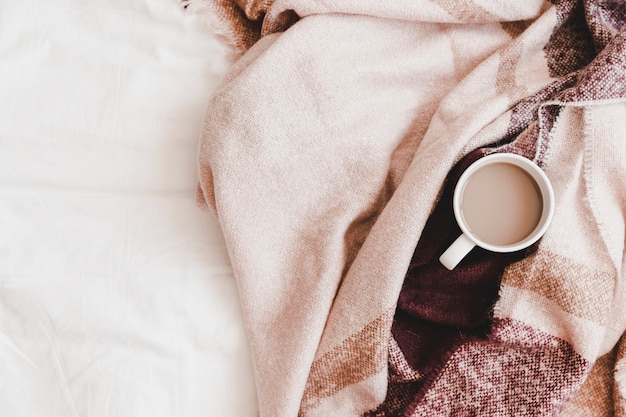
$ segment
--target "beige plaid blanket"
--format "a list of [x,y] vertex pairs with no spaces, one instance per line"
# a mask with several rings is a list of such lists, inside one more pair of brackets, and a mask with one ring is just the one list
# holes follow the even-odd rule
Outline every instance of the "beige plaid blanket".
[[[624,261],[626,190],[626,2],[619,0],[506,1],[502,0],[184,0],[184,6],[203,15],[229,41],[239,58],[215,93],[208,110],[199,147],[199,201],[219,218],[238,283],[255,366],[260,416],[626,416],[626,300]],[[446,271],[436,260],[459,232],[451,210],[450,193],[462,169],[472,161],[491,152],[512,152],[526,156],[541,166],[553,183],[557,202],[553,223],[541,241],[525,251],[503,255],[476,249],[453,271]]]

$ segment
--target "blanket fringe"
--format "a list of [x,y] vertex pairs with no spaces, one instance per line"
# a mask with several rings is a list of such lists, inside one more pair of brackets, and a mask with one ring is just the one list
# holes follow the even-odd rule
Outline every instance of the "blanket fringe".
[[239,57],[242,52],[237,45],[235,32],[228,21],[219,18],[219,12],[215,3],[213,0],[178,0],[180,5],[186,10],[193,14],[198,15],[203,22],[209,27],[216,36],[226,47],[228,51],[228,57],[233,60]]

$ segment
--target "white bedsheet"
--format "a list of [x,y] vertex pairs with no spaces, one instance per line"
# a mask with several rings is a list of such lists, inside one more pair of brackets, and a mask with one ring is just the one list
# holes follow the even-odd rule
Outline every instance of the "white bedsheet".
[[196,147],[201,121],[212,90],[228,67],[225,50],[198,18],[183,11],[175,0],[63,0],[1,1],[0,6],[0,415],[4,417],[109,416],[153,417],[214,416],[254,416],[257,410],[253,376],[233,276],[217,222],[193,203],[196,180]]

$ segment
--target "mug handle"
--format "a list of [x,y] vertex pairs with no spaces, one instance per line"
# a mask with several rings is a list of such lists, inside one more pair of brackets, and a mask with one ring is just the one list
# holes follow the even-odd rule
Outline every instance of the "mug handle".
[[463,233],[458,237],[450,247],[441,255],[439,259],[442,264],[449,270],[453,270],[458,264],[476,245],[467,235]]

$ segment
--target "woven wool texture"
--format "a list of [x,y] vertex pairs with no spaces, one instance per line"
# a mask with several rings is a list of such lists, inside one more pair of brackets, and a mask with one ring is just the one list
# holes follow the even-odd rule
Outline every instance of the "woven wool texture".
[[[199,202],[219,218],[236,276],[254,361],[261,416],[542,416],[625,415],[625,364],[626,293],[623,281],[626,195],[626,7],[622,1],[399,0],[395,1],[249,0],[185,0],[187,9],[205,14],[240,56],[210,102],[199,147]],[[464,168],[476,159],[496,151],[520,154],[540,165],[553,183],[556,199],[554,222],[540,242],[521,252],[503,255],[475,249],[453,272],[439,265],[438,257],[460,233],[450,208],[453,188]]]

